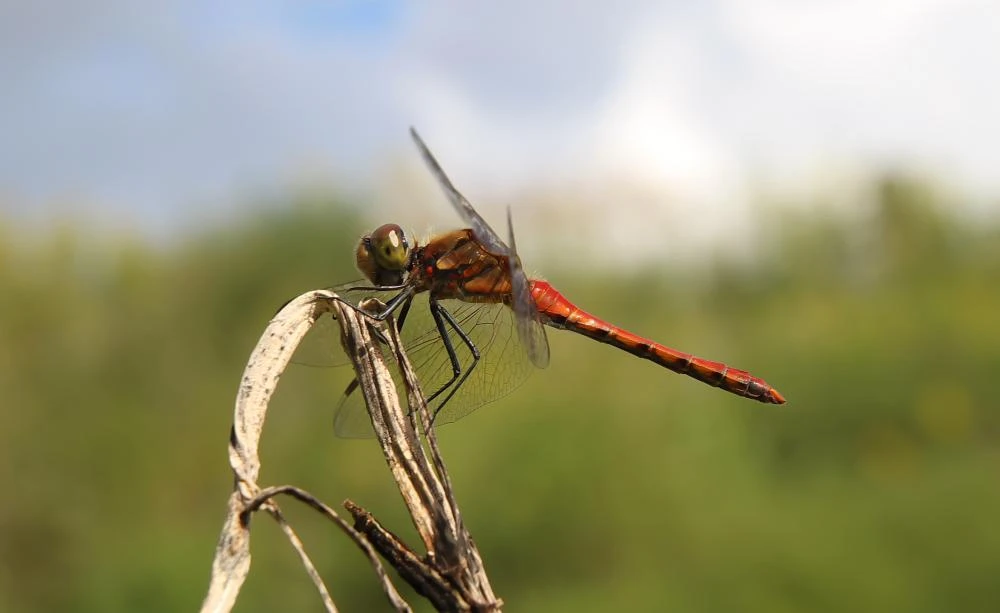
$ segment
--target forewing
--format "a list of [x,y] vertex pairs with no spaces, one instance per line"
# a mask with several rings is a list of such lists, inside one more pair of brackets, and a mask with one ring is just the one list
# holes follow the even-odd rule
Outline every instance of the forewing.
[[507,255],[509,250],[500,237],[478,213],[469,202],[454,186],[415,129],[411,127],[410,133],[424,160],[451,203],[465,223],[467,223],[474,232],[478,240],[492,252],[498,255]]

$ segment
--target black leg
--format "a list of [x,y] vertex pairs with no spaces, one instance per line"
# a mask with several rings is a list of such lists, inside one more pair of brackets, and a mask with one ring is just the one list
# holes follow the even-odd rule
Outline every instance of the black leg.
[[[457,380],[461,373],[461,366],[447,330],[447,324],[453,321],[447,311],[434,299],[430,297],[429,302],[429,307],[440,337],[446,349],[452,368],[452,377],[426,399],[429,404],[448,388]],[[459,334],[462,334],[459,329]]]
[[395,296],[383,305],[383,310],[374,314],[355,307],[354,308],[367,315],[372,319],[379,322],[383,321],[402,304],[406,304],[405,308],[408,312],[410,301],[411,303],[414,293],[412,287],[408,287]]
[[[370,319],[379,322],[383,321],[402,304],[411,300],[415,292],[413,286],[402,286],[402,291],[383,304],[381,310],[375,313],[367,311],[345,299],[338,297],[335,298],[336,301],[364,315]],[[359,288],[349,288],[343,291],[360,290],[369,290],[390,291],[396,289],[400,286],[387,286],[385,287]]]
[[[412,305],[413,293],[408,289],[391,299],[385,306],[382,312],[374,315],[344,300],[337,300],[358,312],[376,321],[382,321],[402,303],[401,313],[398,322],[398,326],[401,332],[406,315]],[[342,395],[341,406],[345,403],[351,395],[358,392],[359,384],[358,379],[353,379],[348,385]],[[370,327],[377,342],[383,345],[389,345],[389,340],[380,329]]]
[[[409,293],[412,294],[412,288],[406,284],[398,285],[376,286],[361,286],[344,288],[340,290],[340,293],[346,293],[360,291],[384,291],[403,290],[403,294]],[[358,307],[347,301],[338,297],[337,301],[359,311]],[[278,309],[274,312],[279,312],[293,300],[289,299]],[[380,321],[386,317],[387,313],[376,319]],[[397,295],[393,300],[400,297]]]
[[[478,364],[481,356],[478,349],[450,312],[435,301],[431,299],[432,311],[438,324],[438,328],[444,341],[453,365],[453,378],[428,399],[429,403],[447,389],[451,388],[448,394],[433,411],[431,418],[431,426],[442,408],[446,405],[465,382]],[[471,352],[473,360],[467,369],[462,373],[451,341],[443,326],[445,322],[454,330]]]
[[408,313],[412,304],[412,296],[411,299],[406,301],[400,310],[400,313],[397,319],[397,325],[399,330],[402,331]]
[[370,286],[355,286],[344,288],[340,291],[343,292],[366,291],[366,292],[375,291],[386,291],[401,290],[409,287],[409,283],[404,283],[400,284],[394,285]]

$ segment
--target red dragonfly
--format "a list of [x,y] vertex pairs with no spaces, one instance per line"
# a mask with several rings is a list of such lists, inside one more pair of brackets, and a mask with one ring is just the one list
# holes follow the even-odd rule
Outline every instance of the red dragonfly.
[[[766,403],[783,404],[786,399],[765,381],[740,370],[661,345],[606,322],[578,308],[546,281],[526,278],[517,253],[508,208],[508,246],[452,184],[415,130],[410,133],[424,160],[468,228],[436,236],[423,245],[410,245],[399,225],[384,224],[362,238],[356,252],[356,264],[367,280],[332,289],[355,306],[373,297],[381,307],[374,317],[379,320],[395,313],[403,341],[429,403],[435,424],[450,423],[520,386],[534,367],[544,368],[549,363],[549,349],[544,325],[573,331],[737,395]],[[337,434],[346,437],[371,436],[371,427],[355,382],[348,386],[334,421]],[[327,332],[311,333],[313,346],[336,347],[334,326],[321,320],[313,330],[327,328]],[[316,365],[330,365],[328,359],[304,356],[301,350],[295,361]]]

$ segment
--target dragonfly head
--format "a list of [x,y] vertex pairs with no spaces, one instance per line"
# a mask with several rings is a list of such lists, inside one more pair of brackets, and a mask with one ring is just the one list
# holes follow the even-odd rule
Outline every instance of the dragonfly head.
[[400,285],[403,281],[410,261],[410,248],[402,228],[395,224],[384,224],[363,237],[359,243],[356,254],[357,267],[369,281],[378,286],[389,285]]

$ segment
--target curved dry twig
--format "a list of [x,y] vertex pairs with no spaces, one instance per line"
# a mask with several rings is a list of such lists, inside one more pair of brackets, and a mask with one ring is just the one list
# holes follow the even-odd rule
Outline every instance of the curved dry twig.
[[[247,503],[245,514],[249,522],[249,515],[264,505],[271,502],[274,497],[281,494],[289,495],[307,504],[331,520],[358,545],[368,558],[386,594],[397,611],[410,613],[411,609],[392,584],[375,550],[364,536],[343,519],[330,507],[308,492],[294,486],[287,485],[265,488],[253,499]],[[300,541],[275,504],[270,504],[267,509],[278,521],[293,543],[314,583],[326,602],[328,599],[332,603],[325,586],[304,550]]]
[[[410,363],[399,343],[399,334],[391,317],[382,324],[389,327],[389,334],[382,333],[379,337],[390,341],[406,387],[409,410],[402,409],[395,386],[379,351],[371,351],[373,340],[368,328],[369,318],[357,311],[345,311],[344,342],[355,365],[358,381],[366,400],[375,433],[418,532],[428,552],[425,561],[435,572],[422,575],[416,583],[410,577],[421,569],[412,565],[397,566],[394,560],[410,560],[413,554],[398,539],[384,538],[389,533],[383,529],[368,531],[359,526],[357,514],[355,527],[367,534],[379,551],[415,589],[424,594],[426,585],[439,582],[438,576],[447,578],[447,583],[434,589],[448,602],[445,606],[435,605],[447,610],[499,611],[503,603],[494,594],[479,553],[461,520],[443,460],[440,455],[432,428],[417,426],[414,416],[420,416],[423,425],[431,423],[426,403]],[[418,430],[423,432],[430,447],[430,455],[424,448]],[[366,526],[376,526],[375,522],[361,522]],[[364,325],[356,326],[350,319]]]
[[[284,493],[306,503],[327,516],[363,550],[378,575],[388,599],[399,612],[411,610],[388,578],[375,550],[439,610],[468,611],[499,611],[503,603],[494,595],[479,553],[463,524],[432,429],[419,426],[417,417],[430,424],[426,403],[409,362],[398,343],[398,332],[391,318],[379,325],[331,292],[322,290],[305,293],[290,302],[272,319],[250,357],[238,391],[229,447],[230,464],[234,474],[234,489],[228,501],[227,515],[216,551],[208,593],[202,605],[202,612],[229,612],[250,569],[249,533],[251,513],[264,508],[276,519],[298,553],[328,612],[337,609],[297,535],[286,521],[273,497]],[[427,552],[420,557],[364,510],[348,500],[345,504],[355,519],[353,527],[310,493],[290,485],[263,489],[256,482],[260,469],[258,447],[269,402],[282,373],[302,338],[321,314],[332,311],[341,324],[345,349],[353,362],[379,443]],[[405,381],[410,410],[403,409],[383,353],[377,347],[389,339]],[[390,334],[379,333],[373,341],[371,326],[388,325]],[[431,450],[426,454],[424,439]]]
[[[339,308],[334,294],[322,290],[305,293],[291,301],[271,320],[249,359],[238,390],[229,445],[229,458],[234,477],[234,488],[227,505],[227,514],[216,550],[208,592],[202,606],[202,613],[231,611],[250,568],[250,513],[264,504],[286,534],[313,580],[328,611],[337,611],[333,601],[306,553],[300,540],[284,519],[278,506],[271,498],[277,492],[273,489],[261,490],[257,483],[260,467],[258,448],[268,405],[282,373],[299,343],[319,316],[328,310]],[[391,583],[377,558],[372,557],[370,548],[362,537],[327,507],[312,499],[331,512],[323,511],[353,538],[374,564],[390,602],[400,611],[411,610]],[[281,493],[294,493],[284,489]]]

